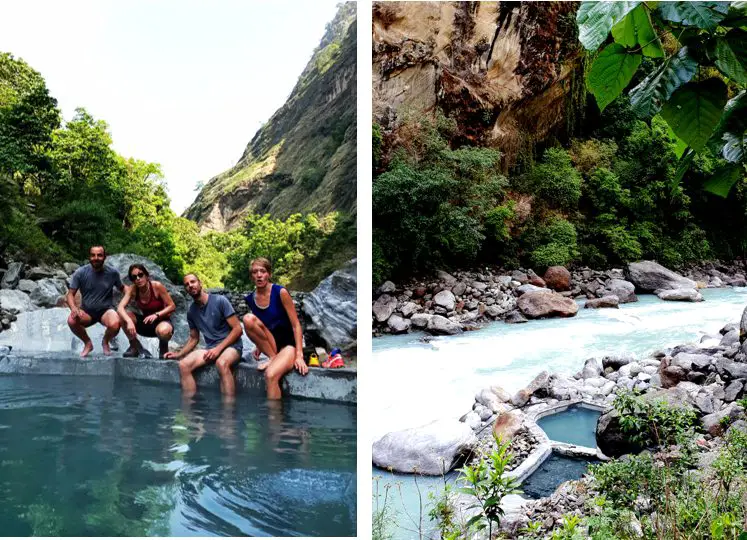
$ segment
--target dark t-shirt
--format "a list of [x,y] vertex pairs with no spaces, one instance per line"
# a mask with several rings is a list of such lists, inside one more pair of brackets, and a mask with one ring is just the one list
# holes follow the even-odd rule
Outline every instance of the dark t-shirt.
[[[231,328],[227,321],[227,318],[236,314],[230,302],[224,297],[220,295],[209,294],[207,302],[204,306],[200,306],[197,302],[193,302],[188,309],[187,318],[189,328],[198,330],[204,337],[207,348],[213,348],[221,343],[231,332]],[[242,353],[242,341],[240,338],[234,343],[230,345]]]
[[90,264],[86,264],[75,271],[70,281],[70,288],[80,290],[82,299],[82,304],[81,306],[84,311],[103,311],[113,307],[113,288],[121,289],[123,285],[118,271],[110,266],[104,265],[101,271],[96,272]]

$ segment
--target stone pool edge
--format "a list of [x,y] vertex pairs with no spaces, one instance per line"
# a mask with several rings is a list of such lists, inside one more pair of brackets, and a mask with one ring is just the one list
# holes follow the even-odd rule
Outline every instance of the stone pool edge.
[[[97,355],[84,359],[74,356],[64,356],[59,353],[34,353],[22,354],[0,354],[0,375],[56,375],[79,376],[106,376],[179,385],[179,375],[177,363],[171,360],[108,357]],[[284,395],[352,404],[357,404],[357,370],[347,368],[335,369],[311,368],[306,376],[302,376],[295,371],[284,377],[282,384]],[[235,369],[237,392],[264,395],[265,382],[263,373],[257,369],[254,363],[241,362]],[[198,386],[218,386],[219,379],[216,367],[211,365],[197,371],[196,378]]]

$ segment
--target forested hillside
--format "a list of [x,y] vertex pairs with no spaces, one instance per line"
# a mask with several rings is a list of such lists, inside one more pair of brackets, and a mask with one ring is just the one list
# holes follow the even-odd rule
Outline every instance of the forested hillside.
[[[561,13],[549,2],[537,6],[486,2],[469,8],[439,5],[432,16],[417,18],[410,9],[386,2],[374,7],[374,99],[373,140],[374,284],[443,266],[460,268],[482,264],[534,267],[539,271],[548,266],[577,264],[603,268],[643,258],[655,259],[670,267],[707,259],[744,257],[747,250],[747,180],[743,163],[745,74],[743,3],[711,2],[700,18],[677,10],[656,9],[626,1],[624,10],[602,5],[589,13]],[[541,61],[546,77],[541,80],[525,66]],[[544,25],[536,25],[533,10],[550,10]]]

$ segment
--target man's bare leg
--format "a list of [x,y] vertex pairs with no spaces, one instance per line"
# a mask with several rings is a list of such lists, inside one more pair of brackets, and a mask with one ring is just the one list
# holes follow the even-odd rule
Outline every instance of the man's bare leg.
[[72,312],[69,316],[67,322],[69,327],[75,336],[82,340],[85,346],[80,354],[81,359],[89,355],[93,349],[93,345],[86,331],[86,327],[91,325],[93,321],[90,316],[82,310],[79,310],[80,315],[77,319],[73,317]]
[[196,393],[197,387],[192,372],[196,369],[206,364],[204,357],[205,350],[198,350],[190,353],[185,357],[179,361],[180,378],[183,395],[186,397],[191,397]]
[[102,346],[104,354],[108,356],[111,354],[110,341],[119,333],[120,327],[120,319],[118,314],[113,309],[109,309],[101,316],[101,322],[106,328],[102,341]]
[[216,367],[219,373],[221,384],[221,393],[227,398],[232,398],[235,394],[235,382],[233,373],[231,367],[239,361],[241,357],[238,351],[232,347],[227,347],[216,361]]
[[279,382],[282,377],[294,368],[295,356],[295,347],[290,346],[286,346],[271,359],[265,370],[265,375],[268,400],[279,400],[282,396],[281,390]]

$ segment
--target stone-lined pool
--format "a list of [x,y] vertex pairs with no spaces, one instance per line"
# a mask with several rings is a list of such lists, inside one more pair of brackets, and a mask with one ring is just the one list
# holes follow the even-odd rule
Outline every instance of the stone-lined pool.
[[102,377],[30,376],[0,376],[0,514],[0,532],[10,536],[154,536],[352,536],[356,534],[356,407],[350,405],[291,398],[272,404],[261,398],[240,396],[234,405],[222,405],[220,393],[213,389],[202,389],[193,401],[183,402],[179,387]]

